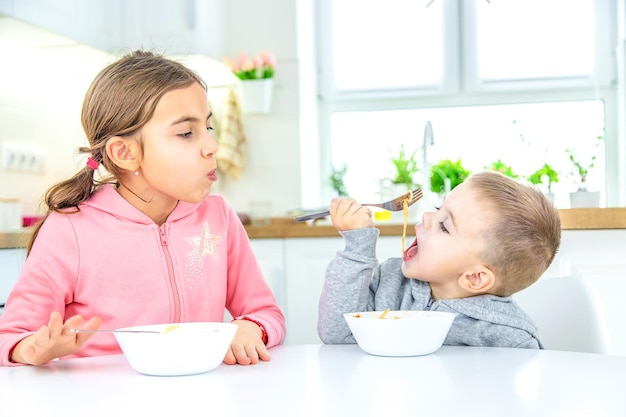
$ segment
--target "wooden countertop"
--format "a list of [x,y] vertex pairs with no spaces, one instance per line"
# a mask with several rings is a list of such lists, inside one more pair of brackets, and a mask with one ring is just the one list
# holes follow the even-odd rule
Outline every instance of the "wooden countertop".
[[[589,208],[559,209],[563,230],[622,229],[626,229],[626,208]],[[245,227],[251,239],[267,238],[298,238],[337,237],[338,233],[333,226],[328,223],[311,226],[305,223],[294,223],[292,219],[287,217],[272,218],[270,225],[264,226],[258,226],[246,225]],[[30,233],[30,228],[0,231],[0,248],[21,248],[27,245]],[[386,224],[380,222],[376,225],[380,230],[382,236],[402,236],[403,224]]]
[[[563,230],[622,229],[626,229],[626,208],[578,208],[576,209],[560,209],[559,213]],[[313,237],[334,237],[339,235],[332,225],[327,222],[319,225],[311,226],[305,223],[294,223],[291,218],[274,218],[269,226],[259,226],[245,225],[246,229],[250,238],[290,238]],[[379,221],[376,226],[380,231],[381,236],[402,236],[403,225],[398,223],[388,224]]]

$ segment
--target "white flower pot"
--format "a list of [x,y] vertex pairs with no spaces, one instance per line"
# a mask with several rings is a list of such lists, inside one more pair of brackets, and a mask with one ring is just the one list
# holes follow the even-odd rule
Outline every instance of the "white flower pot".
[[273,91],[273,79],[269,78],[270,79],[248,80],[241,80],[242,98],[242,112],[248,114],[265,114],[271,112],[271,107]]
[[570,194],[570,208],[580,208],[599,207],[600,203],[600,192],[598,191],[593,192],[587,191],[583,191],[579,190]]

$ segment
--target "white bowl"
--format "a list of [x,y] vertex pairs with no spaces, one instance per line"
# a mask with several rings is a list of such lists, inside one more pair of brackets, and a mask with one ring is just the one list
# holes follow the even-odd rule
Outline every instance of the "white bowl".
[[360,348],[369,354],[383,356],[416,356],[429,354],[439,349],[442,345],[454,319],[455,314],[449,312],[431,311],[390,311],[381,319],[382,311],[370,311],[368,312],[345,313],[344,317]]
[[186,375],[207,372],[214,369],[222,362],[238,328],[235,324],[218,322],[191,322],[185,323],[158,324],[129,327],[117,330],[148,330],[162,332],[168,329],[165,333],[128,333],[116,332],[115,336],[125,356],[132,368],[143,374],[161,376]]

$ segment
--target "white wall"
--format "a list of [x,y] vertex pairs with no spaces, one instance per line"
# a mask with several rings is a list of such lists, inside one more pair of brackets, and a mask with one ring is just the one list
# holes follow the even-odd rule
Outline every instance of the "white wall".
[[[300,173],[300,98],[299,94],[300,60],[297,45],[299,40],[296,22],[296,0],[269,0],[261,2],[250,0],[209,0],[196,2],[196,29],[187,52],[211,53],[216,60],[242,52],[250,54],[268,50],[278,57],[272,111],[267,115],[244,115],[244,123],[247,139],[247,164],[240,178],[234,181],[222,174],[213,192],[224,194],[238,212],[246,212],[251,200],[271,200],[273,204],[273,215],[284,215],[287,210],[300,206],[301,196]],[[44,175],[0,171],[0,197],[17,197],[22,200],[25,214],[33,214],[43,193],[49,185],[73,175],[80,167],[74,151],[85,142],[80,122],[80,108],[83,96],[90,81],[100,68],[107,64],[110,56],[94,48],[82,45],[82,51],[89,55],[87,67],[77,68],[74,53],[79,45],[74,41],[60,36],[52,41],[40,39],[30,45],[38,53],[23,53],[28,45],[21,44],[17,47],[7,24],[8,20],[0,15],[0,52],[4,58],[0,71],[0,142],[18,142],[44,146],[48,152],[48,164]],[[15,2],[1,0],[0,12],[14,7]],[[114,44],[107,51],[123,50],[124,45]],[[52,59],[44,61],[34,58],[40,54]],[[118,41],[118,36],[112,38],[112,42]],[[66,45],[60,48],[55,42]]]
[[[25,26],[14,20],[0,17],[0,55],[4,57],[0,70],[0,142],[5,142],[41,146],[47,150],[47,161],[45,174],[17,173],[0,169],[0,197],[17,197],[24,203],[26,214],[31,214],[45,189],[55,181],[71,176],[78,168],[73,154],[77,147],[84,144],[84,137],[80,121],[80,108],[84,94],[91,80],[103,65],[109,62],[109,56],[101,51],[62,37],[52,37],[47,33],[25,32]],[[80,59],[81,65],[75,65]]]
[[248,143],[248,165],[239,181],[233,181],[222,176],[215,191],[224,194],[237,210],[246,211],[250,200],[271,200],[274,215],[284,215],[286,210],[300,206],[300,157],[299,84],[300,58],[298,54],[298,37],[296,21],[296,0],[269,0],[265,1],[243,0],[230,0],[225,3],[224,42],[226,55],[235,56],[238,52],[255,53],[267,50],[271,51],[277,56],[277,63],[272,112],[268,115],[243,115]]

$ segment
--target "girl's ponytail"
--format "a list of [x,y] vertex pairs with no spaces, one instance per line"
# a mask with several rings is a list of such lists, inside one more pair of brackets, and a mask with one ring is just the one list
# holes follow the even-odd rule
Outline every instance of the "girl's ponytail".
[[[79,204],[88,199],[97,188],[106,181],[94,179],[94,175],[102,159],[101,153],[98,149],[93,155],[89,157],[85,166],[71,178],[62,181],[50,187],[44,195],[43,203],[47,208],[44,218],[34,226],[34,230],[27,246],[27,256],[30,252],[34,242],[43,223],[51,212],[74,212],[79,211]],[[78,152],[82,153],[92,152],[90,148],[81,147]]]

